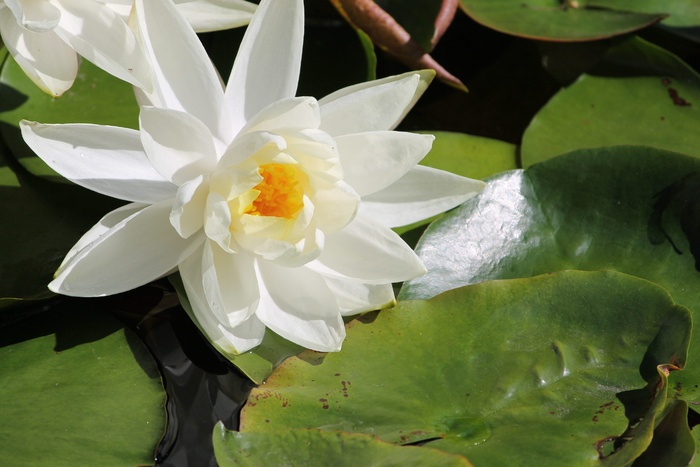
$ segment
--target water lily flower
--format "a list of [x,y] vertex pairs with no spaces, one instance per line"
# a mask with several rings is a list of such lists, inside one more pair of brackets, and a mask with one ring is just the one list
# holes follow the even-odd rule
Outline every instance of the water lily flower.
[[433,71],[413,72],[347,87],[322,98],[295,97],[301,59],[303,32],[302,0],[262,0],[247,30],[225,90],[217,73],[195,34],[170,2],[162,0],[136,0],[135,11],[139,32],[154,63],[154,92],[140,91],[140,130],[85,124],[55,125],[21,122],[25,142],[53,169],[79,185],[131,203],[108,214],[78,241],[58,270],[50,288],[55,292],[77,296],[100,296],[130,290],[178,269],[191,305],[191,317],[221,352],[235,355],[259,345],[267,327],[290,341],[318,351],[339,351],[345,335],[342,317],[394,304],[391,282],[407,280],[426,272],[420,260],[391,228],[415,222],[460,204],[483,187],[483,183],[417,164],[431,148],[433,136],[392,131],[432,79]]
[[[208,32],[235,28],[247,25],[250,21],[257,5],[243,0],[173,0],[177,8],[186,18],[196,32]],[[118,13],[126,20],[129,16],[134,0],[98,0],[105,4]]]
[[149,64],[140,44],[133,32],[117,14],[105,5],[93,0],[0,0],[0,37],[10,53],[29,78],[43,90],[57,98],[71,87],[77,75],[78,67],[78,54],[115,76],[137,86],[151,89]]

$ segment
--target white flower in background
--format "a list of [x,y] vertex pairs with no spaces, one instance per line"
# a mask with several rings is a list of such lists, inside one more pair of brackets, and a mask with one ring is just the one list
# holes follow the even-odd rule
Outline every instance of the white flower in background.
[[[255,4],[242,0],[173,0],[179,12],[185,16],[190,24],[196,32],[207,32],[235,28],[248,25],[256,8]],[[126,20],[129,16],[134,0],[97,0],[105,4],[118,13]]]
[[433,137],[392,131],[424,90],[434,73],[414,72],[348,87],[319,100],[295,96],[303,37],[302,0],[263,0],[249,25],[225,89],[195,34],[169,2],[162,0],[137,0],[135,10],[139,30],[154,64],[154,92],[140,92],[141,109],[140,131],[97,125],[45,125],[22,122],[23,138],[46,163],[70,180],[95,191],[133,202],[106,215],[68,254],[49,287],[56,292],[76,296],[96,296],[118,293],[143,285],[178,268],[192,308],[191,316],[216,347],[228,355],[243,352],[261,343],[266,327],[296,343],[320,351],[339,351],[345,334],[342,317],[394,304],[391,282],[407,280],[426,272],[416,254],[389,228],[418,221],[460,204],[483,187],[483,183],[415,164],[429,151]]
[[105,5],[93,0],[0,0],[0,35],[4,44],[28,77],[47,93],[57,97],[70,88],[77,75],[78,67],[77,53],[117,77],[140,87],[151,88],[149,64],[137,38],[123,19]]

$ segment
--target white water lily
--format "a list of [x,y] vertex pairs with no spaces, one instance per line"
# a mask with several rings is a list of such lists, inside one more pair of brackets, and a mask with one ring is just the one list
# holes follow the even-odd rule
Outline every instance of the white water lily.
[[[24,121],[21,126],[26,143],[52,168],[74,182],[98,192],[132,202],[106,215],[70,251],[49,287],[55,292],[78,296],[100,296],[133,289],[179,268],[191,308],[191,316],[220,352],[236,355],[261,343],[266,327],[302,346],[321,351],[339,351],[345,335],[342,317],[394,304],[391,282],[407,280],[426,272],[420,260],[391,228],[424,219],[461,203],[481,189],[484,183],[417,165],[431,147],[433,136],[391,131],[420,96],[434,73],[412,72],[345,88],[321,99],[294,97],[299,73],[303,33],[302,0],[263,0],[249,25],[225,89],[196,36],[169,2],[162,0],[137,0],[135,10],[138,28],[154,64],[155,87],[153,93],[138,92],[142,106],[139,131],[98,125],[43,125]],[[178,56],[166,52],[175,48]]]
[[93,0],[0,0],[0,35],[4,44],[28,77],[47,93],[57,97],[71,87],[77,75],[78,67],[78,54],[121,79],[143,88],[151,88],[149,64],[137,38],[123,19],[105,5]]
[[[250,21],[257,5],[243,0],[173,0],[177,8],[185,17],[196,32],[207,32],[235,28],[247,25]],[[126,20],[129,16],[134,0],[96,0],[105,4],[118,13]]]

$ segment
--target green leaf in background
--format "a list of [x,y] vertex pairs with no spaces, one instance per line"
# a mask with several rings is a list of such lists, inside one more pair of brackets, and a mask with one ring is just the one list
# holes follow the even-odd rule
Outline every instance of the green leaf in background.
[[688,27],[700,25],[700,3],[695,0],[586,0],[581,2],[588,7],[635,12],[639,13],[658,14],[667,14],[670,16],[662,21],[665,26],[679,27]]
[[2,96],[0,103],[0,134],[13,154],[27,170],[37,175],[61,178],[32,152],[22,140],[18,127],[19,121],[25,119],[46,123],[92,123],[133,128],[138,128],[138,108],[131,85],[113,77],[86,60],[82,61],[78,76],[72,88],[58,99],[53,98],[42,91],[27,77],[14,60],[8,57],[5,48],[1,51],[5,56],[0,75],[0,92]]
[[[653,283],[620,273],[569,271],[525,279],[486,282],[446,292],[428,301],[401,301],[396,308],[350,323],[342,352],[327,354],[308,352],[286,360],[261,387],[253,390],[241,415],[241,431],[273,433],[290,428],[315,428],[372,434],[395,444],[424,442],[425,446],[463,455],[476,465],[596,465],[609,437],[623,433],[629,423],[624,413],[645,413],[649,398],[634,397],[644,385],[663,388],[656,367],[672,360],[683,366],[691,326],[688,310],[673,303],[666,291]],[[609,458],[638,457],[652,438],[639,431],[640,442],[623,447]]]
[[638,38],[632,38],[610,50],[601,64],[588,73],[583,75],[573,84],[557,93],[533,119],[523,136],[521,151],[524,167],[576,149],[629,144],[650,146],[696,156],[700,155],[700,76],[673,54]]
[[567,41],[576,41],[600,39],[627,33],[649,26],[665,18],[666,14],[656,14],[638,13],[621,10],[610,10],[585,7],[586,1],[523,0],[460,0],[463,10],[476,21],[487,27],[509,34],[535,39]]
[[[567,269],[596,270],[616,270],[647,279],[666,288],[677,303],[688,306],[697,318],[700,311],[700,277],[692,251],[700,244],[700,238],[692,226],[697,222],[700,196],[700,159],[651,148],[627,146],[621,147],[581,150],[535,165],[527,169],[500,174],[490,179],[484,191],[430,225],[415,249],[429,271],[426,275],[404,283],[399,299],[424,299],[449,289],[488,280],[527,277]],[[700,373],[691,369],[674,375],[675,384],[683,386],[682,398],[692,403],[700,402]],[[700,332],[695,326],[690,352],[692,362],[700,361]]]
[[22,466],[43,465],[75,467],[79,465],[116,466],[153,464],[155,450],[165,426],[165,395],[155,363],[145,347],[134,334],[109,315],[87,305],[79,306],[72,300],[70,306],[54,307],[51,311],[0,328],[0,444],[0,455],[3,465]]
[[375,466],[431,466],[468,467],[472,465],[463,457],[428,448],[414,447],[401,447],[384,442],[373,436],[353,433],[329,432],[314,430],[290,430],[272,433],[244,433],[226,430],[220,422],[214,429],[213,440],[216,459],[220,467],[239,466],[248,466],[252,467],[280,465],[314,467],[325,467],[332,465],[336,467]]

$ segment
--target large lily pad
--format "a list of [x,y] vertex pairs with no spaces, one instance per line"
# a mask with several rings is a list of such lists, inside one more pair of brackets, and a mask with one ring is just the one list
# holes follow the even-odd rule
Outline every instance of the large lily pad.
[[670,16],[663,21],[664,25],[676,27],[688,27],[700,25],[700,3],[694,0],[589,0],[585,0],[583,3],[589,7],[594,8],[598,7],[617,10],[653,14],[665,13]]
[[[598,270],[604,269],[621,271],[647,279],[665,287],[677,302],[688,307],[695,313],[700,312],[700,274],[696,268],[699,238],[694,226],[697,221],[700,163],[696,158],[650,148],[622,147],[582,150],[535,165],[525,170],[508,172],[491,178],[483,192],[430,225],[415,249],[429,271],[425,276],[406,282],[400,294],[401,299],[426,298],[455,287],[487,280],[530,276],[566,269]],[[700,402],[700,394],[696,388],[700,381],[697,371],[686,371],[676,376],[685,388],[681,396],[686,400]],[[700,361],[700,335],[695,330],[691,349],[692,361]]]
[[[519,280],[486,282],[447,292],[428,301],[400,302],[395,309],[378,313],[373,320],[357,320],[350,323],[343,351],[336,354],[305,353],[284,362],[261,387],[253,390],[241,415],[241,431],[265,431],[310,427],[373,434],[396,444],[423,442],[425,446],[463,455],[476,465],[597,465],[608,441],[628,428],[626,413],[646,413],[648,397],[633,397],[647,381],[652,387],[662,387],[656,367],[670,361],[683,365],[689,336],[690,317],[687,309],[674,304],[664,289],[646,281],[620,273],[571,271]],[[654,423],[649,423],[645,433],[638,431],[630,443],[608,457],[612,463],[616,458],[635,459],[649,444]],[[426,354],[433,358],[426,365]]]
[[667,16],[663,11],[652,14],[614,9],[586,8],[587,1],[524,0],[459,0],[465,12],[475,20],[488,27],[502,32],[527,38],[566,41],[576,41],[600,39],[627,33],[646,27],[663,19]]
[[147,350],[134,334],[109,315],[86,305],[81,307],[71,300],[67,305],[53,308],[51,312],[37,315],[20,322],[0,328],[0,420],[0,457],[5,465],[41,465],[64,466],[88,465],[115,466],[152,464],[157,444],[165,429],[165,396],[155,364]]
[[536,115],[523,135],[521,152],[524,167],[577,149],[629,144],[650,146],[700,157],[700,96],[700,76],[677,57],[661,48],[637,38],[633,38],[611,49],[600,64],[587,74],[582,75],[575,83],[556,94]]
[[373,436],[355,433],[327,432],[316,430],[290,430],[280,433],[244,433],[226,430],[221,423],[214,428],[213,441],[217,461],[220,467],[239,466],[257,467],[267,465],[281,465],[313,467],[324,467],[331,465],[338,467],[352,467],[362,465],[405,466],[412,465],[419,466],[423,465],[453,467],[468,467],[472,465],[463,457],[428,448],[394,446]]

